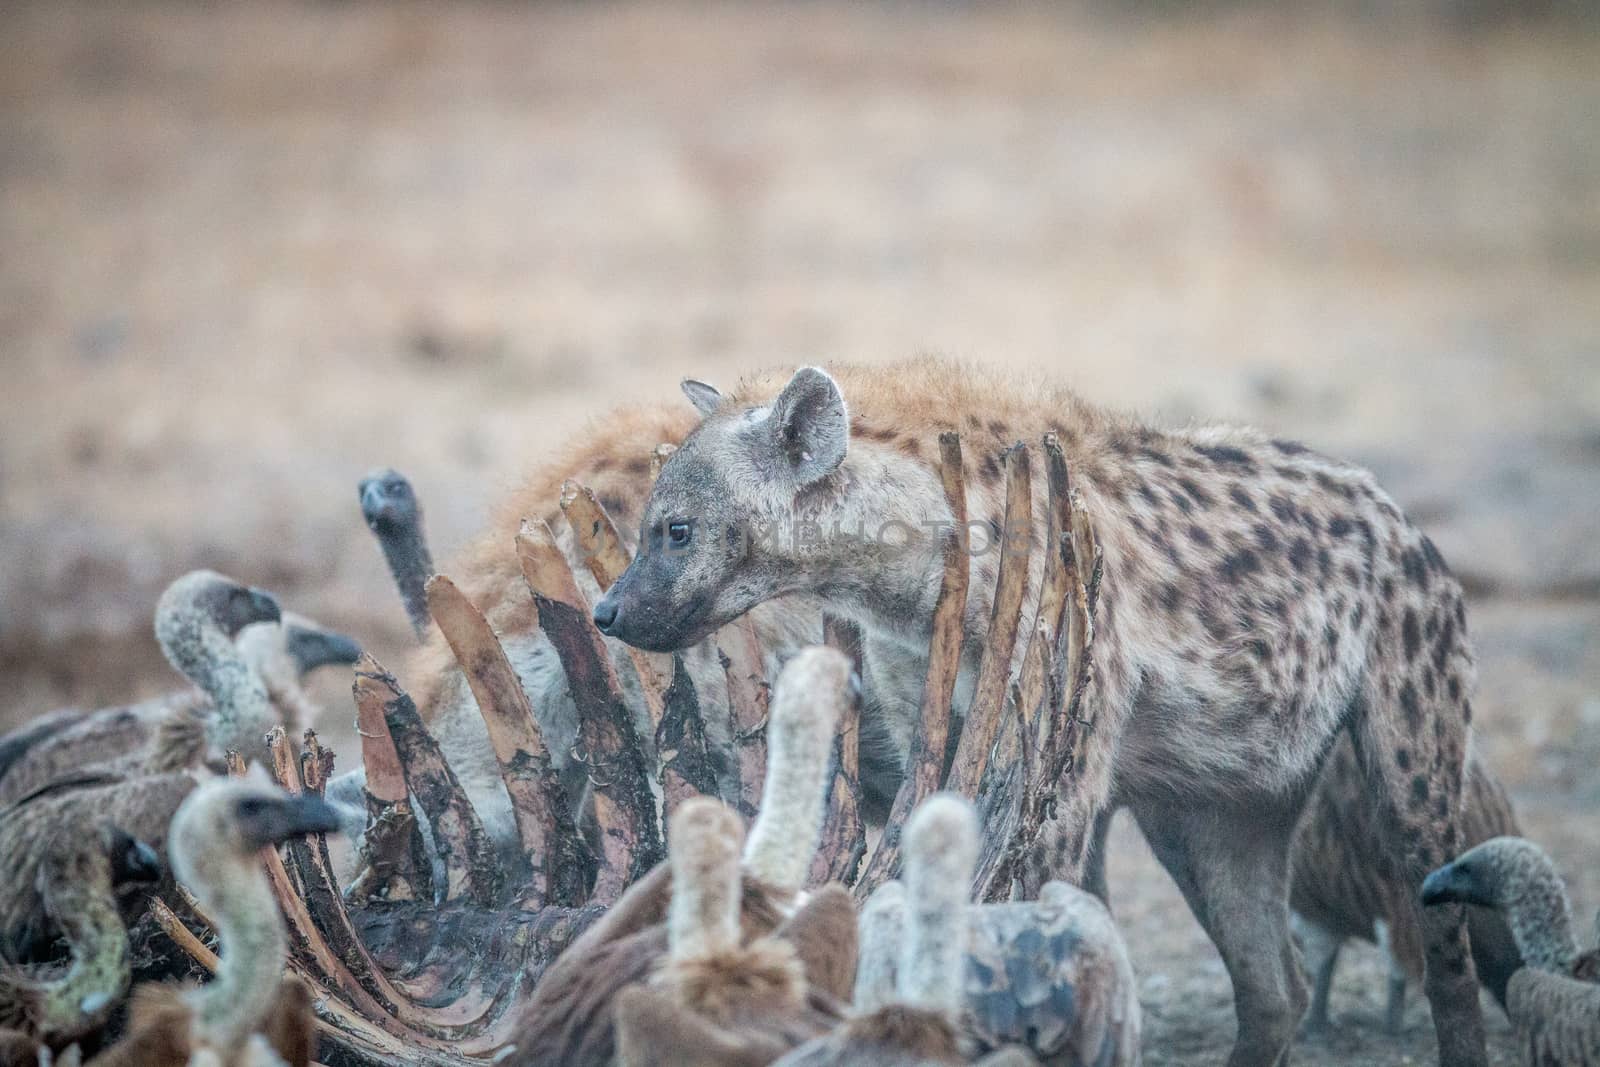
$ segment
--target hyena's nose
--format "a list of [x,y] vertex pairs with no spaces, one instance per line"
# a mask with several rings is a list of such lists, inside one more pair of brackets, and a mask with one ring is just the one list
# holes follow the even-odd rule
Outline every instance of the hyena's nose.
[[593,619],[596,626],[603,634],[611,635],[619,614],[619,604],[609,596],[604,596],[595,606],[593,610]]

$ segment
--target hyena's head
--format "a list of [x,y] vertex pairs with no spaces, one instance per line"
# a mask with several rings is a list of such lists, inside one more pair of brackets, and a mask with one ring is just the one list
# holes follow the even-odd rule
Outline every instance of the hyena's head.
[[704,382],[685,381],[683,390],[705,419],[664,464],[644,511],[637,557],[594,608],[595,623],[602,632],[649,651],[669,651],[688,647],[765,600],[804,587],[793,559],[772,547],[796,514],[801,495],[813,495],[844,462],[850,426],[844,399],[834,379],[818,368],[799,369],[775,399],[765,404],[734,404]]

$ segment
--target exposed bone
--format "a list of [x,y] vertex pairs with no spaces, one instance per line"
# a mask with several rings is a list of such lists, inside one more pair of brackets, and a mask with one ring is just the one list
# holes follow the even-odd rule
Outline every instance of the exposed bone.
[[294,890],[290,879],[276,852],[269,848],[262,851],[263,863],[285,918],[292,959],[297,960],[302,971],[320,985],[333,987],[364,1016],[398,1034],[403,1028],[394,1021],[393,1005],[384,1005],[374,998],[342,964],[322,936],[311,916],[305,902]]
[[[261,850],[263,865],[283,911],[291,950],[309,977],[324,985],[331,984],[341,989],[363,1014],[374,1019],[382,1019],[394,1026],[390,1012],[369,995],[340,963],[317,929],[293,879],[289,875],[275,849],[268,847]],[[230,750],[224,756],[230,776],[241,777],[247,774],[246,762],[238,752]]]
[[366,830],[363,838],[361,865],[344,892],[346,901],[359,907],[377,899],[393,901],[423,899],[410,874],[414,870],[412,844],[417,835],[417,823],[407,800],[379,806],[369,794]]
[[528,696],[486,619],[447,576],[431,578],[426,589],[429,607],[463,671],[486,724],[504,784],[510,797],[522,847],[531,869],[530,880],[518,899],[524,908],[535,909],[549,903],[572,905],[581,903],[590,878],[590,859],[573,823],[568,802],[539,731]]
[[[317,929],[351,972],[379,998],[391,1000],[399,1007],[402,1018],[409,1016],[405,993],[388,983],[380,966],[372,959],[345,909],[345,897],[339,890],[324,835],[318,834],[290,840],[286,848],[290,864],[303,888],[306,909]],[[416,875],[426,868],[429,859],[416,849],[421,839],[416,835],[408,801],[402,800],[389,807],[388,819],[401,824],[405,832],[392,832],[399,865],[409,866]],[[323,749],[313,730],[305,732],[300,765],[303,790],[320,795],[332,771],[333,754]],[[423,1022],[450,1025],[455,1017],[419,1010],[415,1014]],[[375,824],[369,829],[368,841],[386,836],[382,827]],[[403,899],[392,894],[390,900]],[[430,891],[424,899],[433,899]]]
[[317,1020],[320,1052],[328,1062],[357,1067],[391,1067],[400,1063],[410,1067],[461,1067],[474,1062],[452,1052],[448,1046],[408,1031],[397,1033],[362,1014],[344,1002],[324,992],[316,981],[291,960],[290,970],[306,982],[314,992],[312,1008]]
[[675,655],[673,681],[666,693],[665,709],[657,727],[655,744],[660,762],[660,780],[665,811],[669,816],[685,800],[697,795],[718,796],[717,778],[697,693],[681,655]]
[[400,1063],[415,1066],[465,1062],[445,1058],[439,1054],[426,1055],[408,1046],[406,1042],[374,1026],[342,1004],[328,997],[313,1002],[312,1009],[316,1019],[320,1050],[330,1063],[360,1067],[378,1067]]
[[[364,655],[357,665],[353,689],[365,757],[369,737],[379,742],[387,736],[396,752],[405,785],[432,830],[433,842],[445,870],[444,900],[470,899],[485,906],[495,901],[501,880],[484,827],[433,737],[428,732],[410,697],[399,686],[395,678],[372,657]],[[370,768],[367,787],[371,788]]]
[[432,898],[418,886],[414,875],[431,870],[431,864],[419,853],[420,835],[410,806],[404,771],[393,740],[383,720],[381,695],[364,686],[362,671],[377,665],[366,653],[359,661],[353,691],[357,708],[357,725],[365,771],[365,797],[367,817],[359,872],[346,891],[346,899],[363,904],[379,894],[390,900]]
[[[1066,615],[1059,637],[1051,639],[1049,626],[1039,622],[1016,694],[1020,756],[1009,769],[987,780],[979,798],[988,831],[975,886],[977,900],[1003,900],[1012,892],[1014,877],[1024,898],[1036,896],[1041,886],[1030,883],[1027,866],[1018,861],[1035,847],[1044,826],[1052,819],[1059,782],[1075,768],[1093,718],[1089,699],[1092,683],[1093,618],[1103,566],[1102,555],[1079,495],[1069,491],[1059,554]],[[1046,616],[1054,605],[1041,604],[1040,616]],[[1058,481],[1052,478],[1052,497],[1058,499]],[[1048,583],[1044,593],[1054,594]]]
[[304,791],[297,755],[290,748],[286,732],[283,726],[279,725],[271,728],[266,735],[266,742],[272,766],[271,771],[280,786],[291,795],[298,796]]
[[534,597],[541,625],[560,658],[578,711],[581,752],[574,753],[587,767],[594,794],[595,817],[601,836],[601,851],[591,902],[607,904],[663,857],[662,835],[654,797],[649,788],[646,756],[605,647],[548,524],[524,520],[516,545],[524,576]]
[[602,589],[608,589],[632,561],[609,516],[590,488],[570,479],[562,483],[559,503],[573,531],[578,549],[583,556],[586,566]]
[[[269,730],[265,737],[273,776],[282,787],[292,795],[298,795],[303,791],[296,755],[290,750],[283,725],[276,725]],[[303,895],[309,895],[308,888],[302,879],[300,863],[292,863],[286,867],[293,886]]]
[[[378,765],[381,777],[376,786],[388,797],[398,792],[399,800],[381,800],[372,793],[373,778],[367,780],[368,829],[363,842],[366,863],[346,894],[349,900],[364,901],[381,891],[386,900],[434,899],[432,866],[406,794],[404,776],[386,728],[378,736],[362,739],[383,750],[384,762]],[[340,894],[324,835],[319,835],[289,843],[290,868],[316,916],[324,896]],[[321,796],[332,774],[334,753],[322,747],[315,731],[307,729],[302,736],[298,778],[284,770],[275,772],[280,781],[301,785],[306,792]],[[279,763],[278,745],[268,737],[275,764]]]
[[1064,771],[1075,767],[1081,755],[1083,743],[1094,724],[1094,709],[1087,699],[1094,682],[1092,659],[1089,654],[1094,638],[1094,618],[1103,571],[1103,555],[1080,499],[1073,494],[1073,544],[1080,578],[1068,607],[1067,647],[1065,681],[1062,691],[1065,698],[1066,722],[1072,725],[1074,735],[1070,744],[1064,745],[1059,757]]
[[[1006,452],[1006,508],[1000,540],[1001,556],[990,622],[969,708],[951,768],[947,788],[970,798],[976,792],[1002,720],[1007,686],[1027,585],[1032,548],[1032,497],[1029,452],[1020,442]],[[1020,544],[1013,543],[1023,531],[1026,537]]]
[[1012,851],[1008,843],[1019,830],[1024,793],[1037,787],[1039,750],[1053,724],[1052,717],[1041,713],[1048,690],[1059,691],[1060,659],[1055,650],[1064,626],[1064,613],[1075,576],[1071,538],[1073,523],[1069,473],[1056,434],[1045,434],[1042,444],[1046,460],[1048,533],[1042,586],[1017,682],[1013,687],[1009,711],[1002,720],[992,759],[983,774],[975,797],[986,831],[975,882],[976,899],[992,901],[1006,898],[1011,890]]
[[[387,1004],[376,998],[386,999],[380,972],[350,928],[338,893],[327,894],[328,886],[321,882],[303,838],[288,842],[289,863],[285,863],[273,847],[261,851],[270,881],[284,906],[292,943],[297,939],[325,976],[340,985],[339,978],[349,975],[369,997],[376,999],[388,1014],[394,1014],[398,1005],[391,999]],[[274,728],[267,737],[277,783],[293,795],[303,791],[297,766],[282,757],[285,747],[281,728]]]
[[[379,1008],[393,1025],[413,1035],[443,1040],[459,1040],[483,1031],[497,1018],[493,996],[476,991],[444,1008],[424,1007],[394,985],[369,953],[350,920],[328,863],[322,835],[310,835],[288,841],[289,865],[284,864],[274,849],[262,849],[263,861],[287,920],[291,939],[330,983],[369,1018],[368,1003]],[[293,793],[303,789],[296,767],[276,758],[284,746],[276,731],[268,737],[276,768],[285,771],[278,783]],[[292,894],[288,869],[293,867],[304,890],[304,897]]]
[[[429,993],[430,1007],[418,1003],[385,977],[355,935],[328,873],[320,840],[291,842],[288,868],[273,851],[263,851],[263,862],[285,913],[297,968],[317,983],[334,988],[345,1003],[329,1001],[318,1009],[343,1058],[352,1062],[464,1063],[448,1049],[471,1056],[487,1052],[504,1042],[500,1021],[521,983],[514,978],[490,995],[477,986],[446,1004]],[[524,695],[492,632],[454,587],[441,580],[431,590],[436,619],[458,655],[480,701],[494,710],[511,691],[536,744],[539,740]],[[504,944],[520,958],[496,960],[500,971],[521,972],[524,961],[534,974],[599,912],[596,908],[543,907]],[[287,789],[320,789],[328,776],[330,763],[313,736],[307,737],[306,754],[297,767],[280,733],[269,744],[274,771]],[[391,726],[395,705],[414,718],[414,708],[388,677],[372,662],[357,687],[358,701],[366,704],[368,724]],[[570,821],[550,838],[552,849],[579,841]],[[403,777],[410,773],[403,740],[395,738],[390,752]],[[404,791],[381,772],[376,786],[402,806]],[[484,912],[485,930],[505,924]],[[445,983],[433,982],[422,992],[444,993]],[[230,765],[240,774],[244,765],[235,756]],[[373,746],[375,754],[385,749],[380,735]],[[412,742],[427,735],[418,728]]]
[[954,687],[964,644],[963,615],[966,607],[969,576],[969,560],[965,542],[966,514],[962,453],[959,434],[948,432],[940,434],[941,478],[953,525],[943,544],[943,578],[934,611],[928,668],[922,696],[920,726],[915,736],[906,775],[895,798],[888,823],[854,890],[862,900],[877,886],[898,872],[901,829],[917,805],[939,788],[944,762]]
[[[269,859],[266,866],[289,926],[291,944],[297,951],[291,961],[298,973],[315,985],[331,989],[363,1019],[415,1050],[426,1049],[436,1053],[465,1047],[464,1043],[492,1044],[504,1039],[495,1024],[503,1022],[507,998],[485,994],[475,987],[471,993],[437,1009],[417,1003],[374,971],[365,977],[378,976],[377,996],[339,959],[319,936],[302,902],[285,898],[279,871]],[[363,967],[374,966],[362,949]],[[427,1062],[407,1058],[405,1062]]]
[[330,1062],[357,1067],[387,1067],[398,1064],[414,1067],[444,1067],[472,1062],[437,1051],[426,1053],[370,1022],[345,1004],[329,996],[321,996],[314,1000],[312,1007],[317,1023],[320,1053]]
[[160,898],[152,897],[149,904],[152,917],[169,938],[208,973],[215,976],[219,968],[219,957],[188,929],[173,911]]
[[[1024,794],[1019,830],[1011,845],[1011,855],[1019,859],[1033,849],[1045,824],[1054,819],[1054,803],[1059,781],[1076,768],[1094,716],[1082,717],[1093,680],[1091,652],[1094,638],[1093,615],[1102,568],[1101,553],[1074,494],[1074,553],[1077,558],[1077,577],[1068,606],[1066,645],[1062,674],[1065,683],[1052,685],[1043,713],[1056,725],[1050,732],[1048,742],[1041,746],[1034,776]],[[1042,888],[1035,875],[1038,866],[1014,863],[1024,899],[1035,899]]]
[[750,620],[746,617],[729,624],[717,632],[715,640],[726,680],[732,740],[738,783],[736,803],[742,815],[753,819],[760,805],[766,765],[765,733],[770,687],[763,677],[761,647]]
[[174,883],[175,888],[189,911],[201,924],[210,929],[216,929],[216,923],[190,891],[181,883]]
[[[1040,770],[1042,736],[1050,716],[1037,710],[1046,702],[1044,690],[1055,688],[1051,679],[1055,669],[1054,644],[1048,627],[1041,624],[1036,630],[1021,679],[1012,686],[1008,706],[1007,734],[1017,748],[1006,764],[992,763],[982,782],[976,801],[985,832],[974,880],[974,899],[983,902],[1003,901],[1010,898],[1017,852],[1013,844],[1021,832],[1023,807],[1031,790],[1039,788],[1045,777]],[[1048,783],[1053,796],[1054,783]]]
[[[610,518],[591,489],[571,480],[563,483],[560,502],[586,566],[602,590],[608,589],[631,563],[631,556]],[[660,728],[669,683],[662,669],[650,653],[629,646],[626,651],[639,678],[642,694],[653,725]]]
[[[1008,707],[1014,717],[1020,739],[1020,751],[1010,778],[1025,785],[1038,779],[1039,745],[1023,710],[1026,704],[1021,685],[1013,684]],[[978,875],[981,884],[982,873],[981,868]]]
[[[1075,597],[1083,601],[1077,610],[1082,617],[1068,617],[1075,624],[1068,627],[1069,638],[1081,653],[1086,653],[1087,647],[1092,640],[1092,618],[1097,606],[1100,584],[1103,574],[1103,555],[1080,497],[1074,492],[1071,497],[1072,514],[1072,541],[1078,581],[1073,591]],[[1077,678],[1072,693],[1074,704],[1080,700],[1084,689],[1092,679],[1086,674]],[[1081,662],[1086,672],[1090,665],[1086,658]],[[1078,659],[1069,656],[1068,665],[1078,663]]]
[[1092,616],[1103,565],[1101,553],[1077,493],[1070,494],[1070,552],[1064,555],[1070,562],[1065,571],[1069,579],[1063,633],[1058,640],[1057,671],[1052,676],[1039,727],[1034,732],[1040,743],[1038,773],[1058,777],[1073,766],[1085,732],[1077,716],[1092,678],[1092,664],[1087,653],[1093,638]]
[[323,795],[327,783],[332,776],[335,757],[333,751],[323,748],[314,730],[308,729],[302,733],[300,760],[302,782],[307,792],[319,797]]
[[399,753],[384,720],[382,681],[374,675],[383,670],[369,653],[364,653],[355,668],[355,679],[352,690],[357,709],[357,726],[365,775],[365,789],[372,798],[386,805],[406,802],[408,792],[404,769]]
[[1056,547],[1062,571],[1069,579],[1061,591],[1065,596],[1059,605],[1050,604],[1050,621],[1045,621],[1043,612],[1027,652],[1021,682],[1023,723],[1029,738],[1036,747],[1045,743],[1057,723],[1041,713],[1048,695],[1062,692],[1069,612],[1077,590],[1070,535],[1065,533]]
[[[303,902],[275,850],[265,847],[262,851],[263,863],[273,884],[274,892],[284,910],[291,951],[301,956],[303,965],[323,982],[337,968],[337,963],[312,922]],[[230,750],[224,755],[228,773],[234,777],[243,777],[248,773],[244,758],[237,752]],[[371,1007],[378,1009],[374,1001]]]
[[[1046,464],[1048,529],[1045,542],[1047,551],[1041,589],[1020,674],[1025,700],[1021,708],[1027,723],[1034,726],[1045,679],[1036,673],[1045,657],[1040,641],[1053,642],[1062,629],[1063,614],[1068,596],[1071,545],[1070,484],[1069,472],[1056,433],[1046,433],[1042,443]],[[1019,750],[1014,716],[1006,716],[1001,725],[993,758],[1002,775],[1014,766]]]

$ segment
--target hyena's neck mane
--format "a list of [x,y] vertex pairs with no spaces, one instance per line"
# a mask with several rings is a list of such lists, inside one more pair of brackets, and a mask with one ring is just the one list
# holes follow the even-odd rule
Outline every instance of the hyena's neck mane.
[[[896,445],[936,468],[938,434],[947,431],[960,431],[970,464],[977,448],[1006,447],[1020,439],[1034,445],[1045,431],[1055,430],[1065,443],[1081,435],[1091,440],[1129,421],[1086,403],[1073,392],[1041,376],[999,369],[931,355],[880,365],[826,364],[825,369],[837,382],[850,411],[852,449],[863,439]],[[796,368],[778,366],[743,379],[727,398],[734,408],[768,404],[778,395]]]
[[[1122,421],[1094,408],[1059,386],[944,359],[927,357],[876,367],[831,365],[826,368],[838,384],[849,411],[849,449],[839,470],[794,498],[795,518],[821,531],[822,544],[798,550],[781,565],[804,570],[807,588],[833,608],[885,635],[913,645],[927,642],[942,569],[937,530],[951,518],[940,480],[940,434],[953,431],[961,434],[968,520],[981,547],[983,526],[998,530],[1004,518],[1004,452],[1020,440],[1033,452],[1035,497],[1042,500],[1044,479],[1038,448],[1045,433],[1056,433],[1073,466],[1099,452]],[[734,410],[770,404],[793,373],[782,367],[746,380],[731,396]],[[971,558],[971,611],[986,611],[999,553],[982,553]],[[904,548],[909,535],[920,539],[915,551]]]

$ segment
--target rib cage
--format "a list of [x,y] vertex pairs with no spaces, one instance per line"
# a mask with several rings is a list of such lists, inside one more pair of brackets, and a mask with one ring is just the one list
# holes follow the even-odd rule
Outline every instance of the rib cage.
[[[580,749],[595,793],[598,851],[573,827],[525,692],[483,614],[444,576],[429,582],[428,606],[469,682],[493,744],[532,875],[525,886],[508,886],[483,856],[481,823],[396,679],[368,656],[358,666],[355,687],[369,795],[368,867],[347,892],[340,889],[320,834],[262,856],[289,927],[290,969],[312,984],[324,1058],[339,1064],[451,1065],[488,1062],[509,1038],[518,1005],[549,963],[661,857],[665,812],[706,787],[702,704],[680,660],[672,678],[641,670],[645,702],[657,727],[654,749],[637,736],[617,678],[564,557],[538,522],[524,525],[517,551],[542,628],[555,647],[581,713]],[[962,737],[945,737],[963,640],[961,617],[969,575],[962,525],[949,530],[915,758],[894,801],[889,827],[869,852],[861,819],[854,708],[842,709],[825,825],[810,881],[844,881],[860,900],[899,870],[899,824],[918,803],[940,788],[953,788],[977,801],[988,823],[973,892],[977,900],[1007,899],[1019,865],[1051,817],[1055,784],[1072,766],[1092,719],[1092,680],[1088,667],[1100,568],[1098,547],[1053,434],[1044,438],[1050,524],[1042,546],[1047,556],[1037,615],[1021,626],[1028,557],[999,569],[992,632],[1028,642],[1017,680],[1006,677],[1014,647],[990,644]],[[749,628],[734,622],[715,637],[725,666],[741,799],[756,804],[764,768],[765,680],[760,649]],[[561,504],[582,514],[584,564],[598,575],[627,566],[627,550],[592,493],[569,483]],[[268,737],[274,776],[290,792],[322,792],[334,760],[308,729],[298,759],[280,728]],[[1007,522],[1026,525],[1031,492],[1028,448],[1007,452]],[[960,437],[951,432],[940,437],[943,485],[955,514],[965,499]],[[415,820],[426,820],[447,880],[434,891],[413,846]],[[159,918],[182,950],[206,968],[205,946],[163,908]],[[843,620],[828,618],[824,638],[859,659],[859,632]],[[946,778],[943,757],[951,740],[980,762]],[[663,804],[647,786],[646,774],[660,783]],[[357,905],[375,893],[386,901]]]

